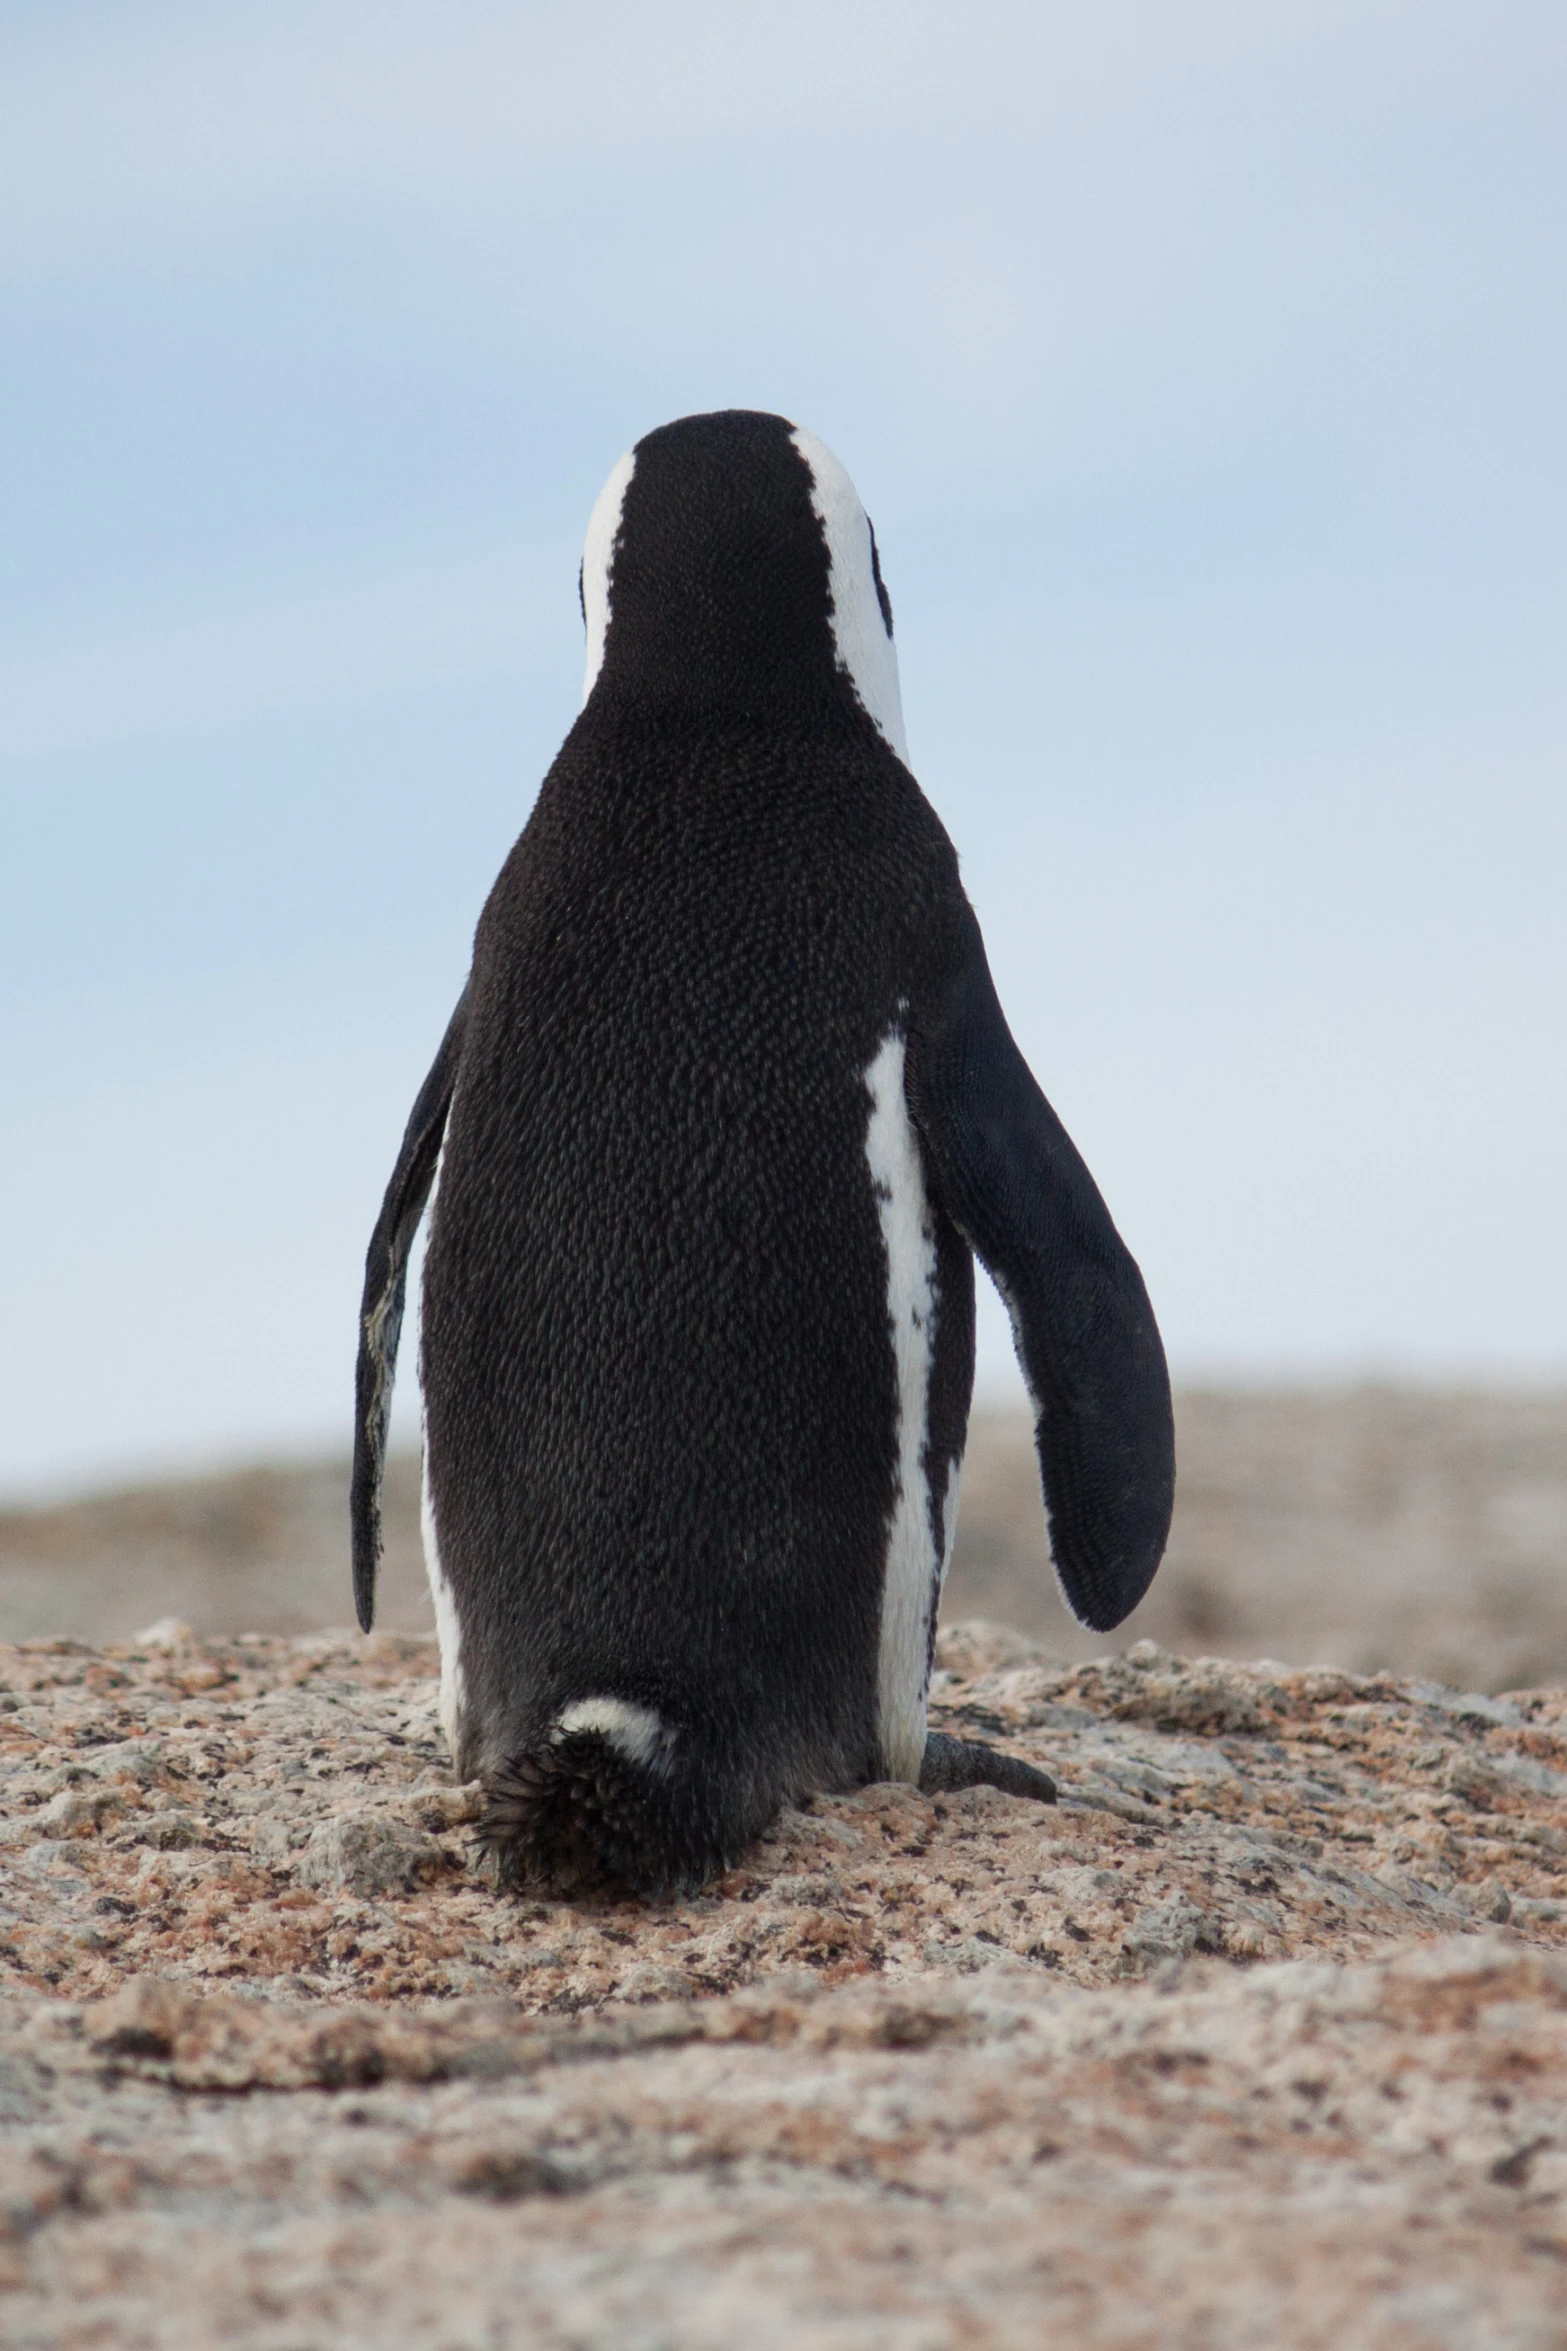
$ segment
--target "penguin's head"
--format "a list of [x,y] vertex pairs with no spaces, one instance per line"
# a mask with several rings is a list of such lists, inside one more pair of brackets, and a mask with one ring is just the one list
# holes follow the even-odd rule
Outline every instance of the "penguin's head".
[[900,759],[907,759],[890,602],[882,582],[874,533],[846,471],[820,440],[783,418],[733,409],[680,419],[641,438],[612,470],[589,521],[580,580],[588,646],[584,700],[633,701],[721,714],[803,719],[845,706],[865,713]]

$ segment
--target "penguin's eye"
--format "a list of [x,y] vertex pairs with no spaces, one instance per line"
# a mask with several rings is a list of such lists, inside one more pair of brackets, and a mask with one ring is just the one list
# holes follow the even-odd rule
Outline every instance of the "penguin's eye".
[[882,578],[874,526],[867,517],[870,536],[872,569],[877,598],[889,641],[893,638],[893,615],[889,596]]
[[584,628],[586,628],[585,591],[584,581],[585,575],[585,561],[579,561],[578,589],[579,595],[579,602]]

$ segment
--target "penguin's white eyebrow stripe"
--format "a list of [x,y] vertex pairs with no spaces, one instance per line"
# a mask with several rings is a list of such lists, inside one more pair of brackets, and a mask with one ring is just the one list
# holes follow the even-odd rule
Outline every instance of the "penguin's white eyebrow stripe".
[[602,666],[610,618],[613,557],[621,523],[625,493],[635,470],[636,452],[633,447],[616,462],[596,502],[588,525],[579,577],[579,591],[586,629],[586,652],[583,703],[588,701]]
[[791,437],[811,476],[813,508],[821,525],[828,552],[832,629],[839,666],[847,675],[863,707],[896,754],[907,764],[908,752],[903,719],[897,656],[878,592],[871,526],[847,472],[826,445],[803,427],[794,426]]

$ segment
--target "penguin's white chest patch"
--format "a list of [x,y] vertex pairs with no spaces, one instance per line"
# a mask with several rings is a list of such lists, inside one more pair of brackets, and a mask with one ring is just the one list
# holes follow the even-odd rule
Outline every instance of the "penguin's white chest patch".
[[934,1221],[904,1090],[905,1039],[895,1030],[884,1041],[864,1075],[871,1108],[864,1146],[887,1258],[887,1308],[895,1360],[897,1485],[885,1560],[878,1666],[878,1737],[880,1769],[889,1778],[917,1782],[924,1751],[930,1619],[938,1596],[940,1568],[933,1537],[926,1450],[936,1299],[936,1253]]

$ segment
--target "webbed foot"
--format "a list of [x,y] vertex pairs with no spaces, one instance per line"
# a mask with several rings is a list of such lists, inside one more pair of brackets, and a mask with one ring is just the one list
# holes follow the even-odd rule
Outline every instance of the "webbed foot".
[[1057,1786],[1049,1774],[980,1742],[966,1740],[931,1732],[927,1737],[918,1785],[923,1793],[950,1792],[979,1785],[990,1785],[1005,1793],[1046,1803],[1057,1800]]

